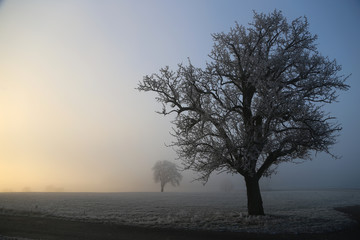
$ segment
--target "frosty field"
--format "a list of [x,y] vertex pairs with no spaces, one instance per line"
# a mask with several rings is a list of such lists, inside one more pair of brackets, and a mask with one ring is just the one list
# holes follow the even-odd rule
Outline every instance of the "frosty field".
[[69,219],[100,222],[109,222],[127,225],[132,225],[148,227],[165,227],[187,229],[204,229],[222,231],[237,231],[275,233],[312,233],[338,230],[353,222],[342,213],[332,208],[360,204],[360,190],[314,190],[312,191],[263,191],[263,198],[265,210],[267,215],[262,217],[247,217],[246,196],[244,192],[219,193],[0,193],[0,211],[7,214],[29,214],[51,216]]

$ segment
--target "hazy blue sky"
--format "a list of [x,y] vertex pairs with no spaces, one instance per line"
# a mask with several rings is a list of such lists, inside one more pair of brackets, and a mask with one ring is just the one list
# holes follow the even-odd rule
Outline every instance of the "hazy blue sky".
[[[327,108],[344,126],[333,152],[344,157],[337,161],[324,154],[318,154],[313,161],[300,164],[284,164],[278,168],[278,174],[272,177],[264,186],[277,187],[360,187],[360,125],[360,45],[360,2],[356,0],[283,1],[177,0],[157,1],[153,0],[105,1],[65,0],[61,1],[41,0],[4,0],[0,6],[0,190],[28,190],[39,191],[63,188],[67,191],[157,191],[159,187],[152,180],[151,166],[158,160],[173,160],[177,157],[172,149],[165,147],[165,143],[170,143],[171,117],[166,118],[154,112],[160,109],[152,94],[139,93],[135,88],[144,75],[153,73],[165,65],[176,67],[177,63],[186,62],[189,56],[195,66],[204,66],[212,46],[211,33],[226,31],[237,21],[244,26],[252,20],[252,10],[268,13],[276,9],[282,10],[289,20],[307,15],[311,31],[319,35],[318,48],[321,53],[337,60],[343,67],[343,75],[353,73],[348,82],[351,87],[350,91],[340,93],[340,102]],[[220,183],[226,179],[236,184],[243,180],[239,177],[231,177],[224,175],[214,175],[205,188],[199,182],[189,183],[196,175],[184,172],[185,176],[180,187],[167,189],[173,191],[189,191],[218,190]]]

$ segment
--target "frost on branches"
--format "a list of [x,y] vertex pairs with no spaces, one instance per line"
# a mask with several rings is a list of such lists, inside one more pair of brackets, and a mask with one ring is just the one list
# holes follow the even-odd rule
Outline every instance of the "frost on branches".
[[163,161],[157,161],[153,168],[153,174],[154,180],[156,183],[160,182],[161,188],[161,192],[163,192],[164,188],[167,183],[171,183],[172,186],[177,186],[179,185],[181,180],[182,180],[182,176],[178,171],[176,164],[173,163],[165,160]]
[[172,113],[176,113],[174,135],[177,139],[173,144],[186,167],[201,173],[200,179],[206,182],[213,171],[223,171],[242,174],[247,185],[248,211],[250,215],[264,215],[258,180],[263,176],[269,176],[278,164],[296,159],[309,159],[313,151],[329,153],[329,147],[334,144],[337,133],[341,128],[329,114],[323,111],[323,106],[337,100],[337,90],[346,90],[350,87],[344,83],[347,77],[339,74],[341,67],[335,61],[321,55],[317,50],[316,43],[317,36],[309,33],[309,25],[305,17],[300,17],[289,23],[279,10],[268,14],[254,13],[254,19],[248,28],[237,24],[227,33],[213,34],[214,46],[209,56],[210,60],[204,69],[193,66],[190,61],[187,65],[180,64],[175,72],[167,67],[160,69],[159,73],[146,76],[137,88],[141,91],[150,91],[158,93],[157,100],[163,104],[162,114],[166,115]]

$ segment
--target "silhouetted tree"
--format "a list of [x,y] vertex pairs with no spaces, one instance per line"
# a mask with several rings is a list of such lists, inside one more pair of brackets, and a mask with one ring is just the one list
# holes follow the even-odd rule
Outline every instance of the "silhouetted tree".
[[189,65],[180,64],[175,72],[166,67],[161,69],[159,73],[144,77],[137,88],[142,91],[152,91],[158,94],[157,100],[163,104],[162,114],[176,113],[174,134],[177,140],[173,143],[186,168],[198,171],[201,175],[200,180],[207,181],[212,172],[218,170],[242,174],[246,183],[249,215],[264,215],[259,183],[261,176],[269,176],[278,164],[296,159],[310,159],[313,151],[329,153],[329,147],[334,144],[337,133],[341,128],[328,113],[323,112],[323,105],[333,103],[337,98],[336,90],[346,90],[350,87],[344,83],[347,77],[338,74],[342,68],[335,61],[321,55],[318,51],[315,43],[317,36],[310,33],[306,16],[288,22],[281,12],[276,10],[269,14],[254,13],[254,19],[248,28],[237,24],[227,33],[213,34],[214,46],[209,56],[211,60],[204,69],[194,67],[189,60]]
[[171,183],[173,187],[174,186],[178,186],[179,185],[181,180],[182,180],[182,176],[179,172],[176,165],[176,164],[173,163],[165,160],[163,161],[157,161],[153,168],[154,180],[156,183],[160,182],[161,188],[161,192],[163,192],[164,188],[167,183]]

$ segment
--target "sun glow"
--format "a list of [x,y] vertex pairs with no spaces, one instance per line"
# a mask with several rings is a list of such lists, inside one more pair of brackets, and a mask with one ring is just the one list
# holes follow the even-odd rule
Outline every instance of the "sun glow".
[[[174,161],[177,157],[173,149],[164,146],[175,140],[168,134],[172,127],[170,122],[174,116],[163,117],[154,113],[162,108],[154,99],[155,95],[139,93],[135,88],[144,75],[153,73],[166,65],[174,69],[177,63],[187,63],[188,56],[195,66],[204,66],[213,43],[210,34],[227,30],[237,21],[245,26],[251,19],[253,9],[265,13],[279,8],[292,19],[306,14],[315,33],[319,33],[319,45],[332,59],[336,58],[344,67],[344,74],[352,73],[350,94],[343,97],[334,113],[344,125],[336,152],[343,156],[342,160],[330,162],[323,157],[300,167],[287,165],[281,166],[281,171],[270,180],[280,186],[285,183],[307,185],[315,178],[318,183],[319,173],[323,173],[323,186],[330,184],[337,186],[340,178],[349,186],[359,186],[358,136],[358,126],[359,112],[348,107],[358,102],[359,84],[352,79],[359,79],[357,63],[358,32],[353,30],[353,24],[359,22],[358,6],[342,4],[324,10],[323,3],[315,1],[312,9],[300,2],[275,1],[271,4],[265,1],[258,1],[251,4],[238,1],[140,1],[8,1],[4,0],[0,6],[0,191],[158,191],[158,185],[152,181],[152,167],[157,160]],[[202,183],[190,182],[198,176],[189,173],[177,189],[181,191],[191,190],[204,191]],[[219,179],[211,175],[210,182],[205,186],[218,191]]]

